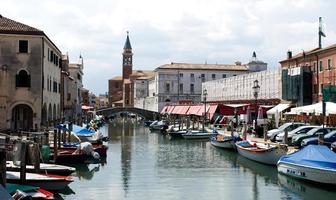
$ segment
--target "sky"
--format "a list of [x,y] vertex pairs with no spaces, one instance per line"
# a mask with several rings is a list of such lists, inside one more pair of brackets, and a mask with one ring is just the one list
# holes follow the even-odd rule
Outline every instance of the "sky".
[[268,69],[279,67],[279,61],[286,58],[286,53],[289,49],[295,54],[318,46],[318,17],[323,17],[324,31],[327,37],[322,40],[323,47],[336,43],[336,18],[334,14],[336,3],[332,0],[186,0],[59,0],[55,1],[45,0],[1,0],[0,9],[0,14],[6,17],[34,27],[43,30],[64,54],[68,53],[71,63],[78,62],[79,54],[84,57],[84,87],[97,95],[108,91],[108,79],[122,74],[122,52],[126,37],[126,30],[130,32],[130,39],[133,50],[133,69],[153,70],[163,64],[174,62],[197,63],[214,63],[231,64],[238,60],[246,64],[251,58],[253,51],[257,52],[257,58],[268,63]]

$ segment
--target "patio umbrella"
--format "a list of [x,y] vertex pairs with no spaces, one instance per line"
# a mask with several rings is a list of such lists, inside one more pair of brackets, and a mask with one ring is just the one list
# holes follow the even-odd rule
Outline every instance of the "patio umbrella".
[[275,125],[277,129],[279,125],[280,115],[278,111],[278,109],[276,109],[275,114]]
[[263,119],[263,114],[261,106],[260,108],[259,106],[257,119]]

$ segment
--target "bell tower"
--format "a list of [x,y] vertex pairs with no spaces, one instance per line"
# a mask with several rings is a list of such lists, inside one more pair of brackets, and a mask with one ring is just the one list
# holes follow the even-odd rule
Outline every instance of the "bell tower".
[[129,79],[130,75],[131,73],[132,75],[133,58],[132,48],[131,45],[129,37],[129,33],[127,30],[127,36],[126,41],[124,46],[122,55],[123,59],[123,70],[122,74],[123,80],[125,79]]

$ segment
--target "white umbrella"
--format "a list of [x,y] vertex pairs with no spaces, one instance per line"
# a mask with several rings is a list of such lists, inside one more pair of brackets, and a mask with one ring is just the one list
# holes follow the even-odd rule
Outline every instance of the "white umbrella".
[[263,119],[263,116],[262,107],[259,107],[258,112],[257,120],[258,119]]
[[246,123],[249,124],[251,123],[252,119],[251,114],[251,110],[250,106],[247,107],[246,116]]

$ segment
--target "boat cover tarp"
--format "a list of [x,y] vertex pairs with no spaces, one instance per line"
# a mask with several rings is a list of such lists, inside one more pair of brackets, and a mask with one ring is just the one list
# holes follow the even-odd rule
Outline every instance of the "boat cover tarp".
[[326,146],[322,145],[308,145],[308,146],[292,154],[287,155],[280,158],[280,162],[285,162],[291,164],[303,166],[308,166],[315,168],[332,169],[336,170],[336,153],[335,153],[327,148]]
[[91,136],[95,134],[95,132],[88,129],[87,128],[75,125],[73,125],[73,133],[74,133],[79,136]]

